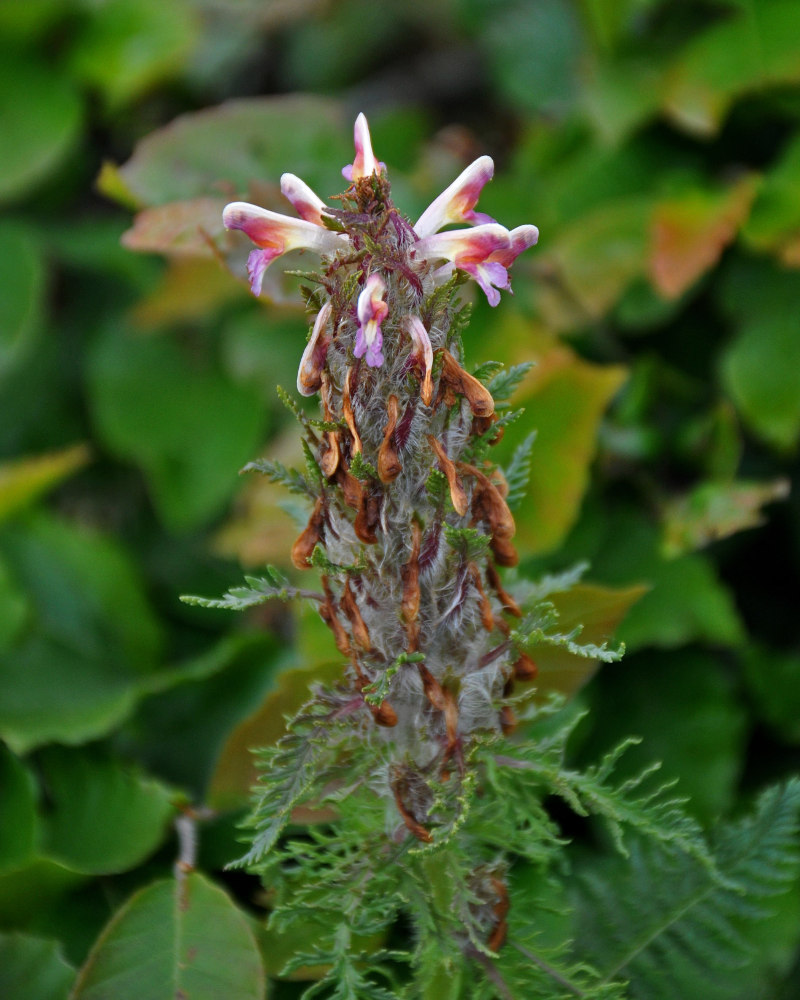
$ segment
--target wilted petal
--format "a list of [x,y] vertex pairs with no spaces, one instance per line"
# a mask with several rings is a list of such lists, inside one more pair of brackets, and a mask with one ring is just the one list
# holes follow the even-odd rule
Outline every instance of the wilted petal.
[[489,215],[473,211],[484,185],[493,177],[494,165],[490,156],[482,156],[465,169],[453,183],[440,194],[424,212],[413,228],[420,238],[434,234],[447,224],[458,223],[484,224],[495,222]]
[[420,354],[424,373],[421,388],[421,397],[424,405],[430,405],[432,397],[432,387],[431,372],[433,364],[433,353],[428,332],[419,318],[414,315],[409,315],[406,319],[406,328],[414,343],[416,352]]
[[378,367],[385,361],[381,352],[382,344],[382,333],[380,325],[388,314],[388,305],[382,300],[386,290],[384,281],[378,273],[373,273],[368,279],[358,299],[357,310],[359,325],[357,332],[354,353],[357,358],[365,357],[366,363],[371,367]]
[[310,396],[320,389],[322,378],[322,371],[324,367],[327,351],[331,339],[326,328],[332,309],[331,302],[326,302],[318,314],[315,321],[311,336],[302,356],[298,372],[297,385],[298,391],[305,396]]
[[328,207],[302,179],[290,173],[284,173],[281,178],[281,192],[293,206],[303,220],[322,226],[322,212]]
[[251,252],[248,262],[248,272],[253,293],[259,295],[265,270],[276,257],[295,249],[310,249],[320,254],[333,253],[348,242],[348,237],[330,231],[303,219],[295,219],[245,202],[235,202],[226,206],[223,212],[223,223],[227,229],[242,230],[261,250]]
[[376,160],[372,149],[371,138],[367,121],[363,113],[359,113],[354,128],[354,142],[356,154],[353,164],[345,166],[342,171],[343,176],[349,181],[355,181],[363,177],[368,177],[375,173],[383,172],[386,168],[384,163]]

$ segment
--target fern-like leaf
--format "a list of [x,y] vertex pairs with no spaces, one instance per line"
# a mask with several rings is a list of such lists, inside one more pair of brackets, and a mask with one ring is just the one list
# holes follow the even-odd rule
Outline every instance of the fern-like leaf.
[[762,793],[753,817],[722,827],[715,844],[715,874],[689,854],[648,838],[634,843],[630,858],[622,865],[616,858],[584,869],[578,882],[576,909],[579,919],[576,945],[580,953],[603,970],[604,981],[629,980],[631,996],[639,1000],[736,1000],[759,992],[753,981],[748,991],[747,967],[754,957],[749,938],[753,926],[769,914],[768,898],[786,889],[799,870],[798,817],[800,810],[800,779]]
[[535,430],[527,435],[516,448],[508,465],[504,471],[508,487],[506,502],[512,512],[517,510],[526,493],[531,473],[531,458],[533,445],[537,436]]
[[267,566],[267,577],[259,578],[249,576],[245,578],[247,586],[232,587],[220,598],[207,598],[194,595],[183,595],[180,599],[183,603],[209,608],[242,611],[274,599],[286,601],[298,598],[307,598],[319,601],[325,600],[323,594],[305,590],[291,586],[273,566]]

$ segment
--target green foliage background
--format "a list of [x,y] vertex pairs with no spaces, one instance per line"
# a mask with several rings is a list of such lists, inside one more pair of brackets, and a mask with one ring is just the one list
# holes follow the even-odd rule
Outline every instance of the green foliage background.
[[[0,711],[0,994],[26,1000],[100,997],[98,960],[80,969],[100,932],[114,942],[137,922],[233,955],[225,997],[259,997],[287,959],[287,944],[256,929],[265,901],[255,880],[221,871],[241,851],[236,832],[251,775],[248,747],[274,741],[310,679],[337,675],[330,641],[314,619],[279,606],[235,616],[180,605],[180,593],[219,593],[268,561],[286,567],[294,513],[278,490],[235,474],[258,454],[292,461],[296,435],[273,387],[293,385],[306,324],[291,285],[272,275],[268,303],[254,301],[209,249],[242,276],[242,243],[225,242],[218,211],[233,196],[281,209],[277,179],[290,169],[325,196],[339,191],[355,113],[365,110],[399,205],[413,218],[476,154],[490,152],[498,169],[479,206],[509,226],[535,221],[542,239],[515,267],[514,294],[495,312],[478,301],[467,343],[470,361],[538,362],[517,393],[526,415],[505,436],[506,457],[534,429],[531,492],[516,510],[523,576],[589,559],[596,592],[573,612],[610,625],[639,596],[617,632],[630,651],[621,663],[605,665],[574,697],[591,710],[572,740],[576,763],[590,761],[630,733],[644,738],[629,755],[631,769],[660,758],[703,824],[738,815],[766,782],[797,772],[800,743],[800,506],[797,498],[800,427],[800,35],[796,0],[340,0],[29,0],[0,7]],[[800,992],[800,893],[795,885],[763,924],[755,962],[721,996],[788,1000]],[[173,909],[174,816],[191,805],[215,810],[200,823],[198,870],[183,888],[197,899],[191,920]],[[588,679],[555,662],[549,685],[572,690]],[[153,984],[182,974],[141,964]],[[116,996],[141,996],[142,980],[133,976]],[[275,996],[293,996],[293,985],[271,981]]]

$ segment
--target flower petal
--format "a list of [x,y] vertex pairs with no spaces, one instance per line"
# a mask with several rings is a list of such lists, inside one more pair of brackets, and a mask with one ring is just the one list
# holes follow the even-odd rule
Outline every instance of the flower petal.
[[322,374],[328,347],[331,341],[326,329],[332,309],[331,301],[327,301],[317,315],[311,335],[300,362],[297,380],[297,387],[300,394],[304,396],[310,396],[320,389],[322,382]]
[[506,249],[493,252],[489,259],[500,263],[509,268],[518,255],[538,242],[539,232],[535,225],[524,225],[514,229],[510,233],[510,246]]
[[281,178],[281,192],[293,206],[302,219],[320,226],[323,226],[322,214],[326,209],[326,205],[302,179],[291,173],[284,173]]
[[480,225],[468,230],[456,230],[439,233],[420,239],[413,247],[414,254],[432,260],[441,259],[453,261],[458,268],[465,262],[475,262],[487,260],[491,254],[511,248],[511,235],[505,227],[495,223]]
[[371,138],[366,117],[361,112],[356,119],[354,130],[354,142],[356,154],[353,164],[343,167],[342,174],[347,180],[352,182],[364,177],[368,177],[375,173],[380,173],[386,170],[385,164],[376,160],[372,149]]
[[490,156],[481,156],[462,172],[431,204],[425,211],[413,227],[420,239],[438,232],[445,225],[453,223],[470,223],[474,225],[495,222],[489,215],[473,212],[483,187],[493,177],[494,165]]
[[405,326],[414,344],[416,353],[420,354],[424,373],[421,385],[421,397],[425,406],[430,405],[432,397],[432,379],[431,374],[433,363],[433,352],[428,332],[419,318],[413,314],[406,317]]

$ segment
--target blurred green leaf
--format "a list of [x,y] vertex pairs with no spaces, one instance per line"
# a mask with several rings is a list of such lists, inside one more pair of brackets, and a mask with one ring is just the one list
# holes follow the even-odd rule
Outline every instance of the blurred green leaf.
[[0,3],[0,36],[26,42],[37,39],[49,29],[66,11],[71,0],[26,0],[26,3]]
[[664,106],[668,115],[687,131],[704,136],[715,134],[737,96],[759,88],[800,81],[800,63],[797,58],[797,7],[794,0],[759,0],[742,4],[740,8],[692,39],[674,63],[667,78],[664,93]]
[[228,199],[207,197],[175,202],[145,209],[137,214],[133,227],[122,235],[122,244],[130,250],[163,253],[180,257],[191,256],[209,257],[213,255],[212,240],[223,233],[222,212]]
[[333,683],[341,679],[343,668],[341,662],[328,660],[297,668],[284,669],[274,677],[274,686],[259,707],[231,731],[218,757],[208,786],[207,801],[212,808],[222,810],[242,807],[247,804],[258,775],[254,750],[274,744],[285,733],[287,717],[293,717],[308,699],[311,683]]
[[265,977],[258,949],[245,917],[223,891],[195,872],[179,880],[157,882],[136,893],[115,915],[99,939],[78,976],[71,1000],[165,1000],[181,996],[201,1000],[262,1000],[266,988]]
[[0,934],[0,996],[15,1000],[67,1000],[68,992],[76,972],[66,961],[57,942],[22,934]]
[[0,386],[20,361],[27,358],[34,346],[44,318],[45,269],[40,247],[33,230],[15,223],[2,222],[0,226],[0,244],[4,249],[0,262],[0,286],[5,290],[0,302]]
[[30,614],[30,605],[24,593],[19,587],[4,559],[0,559],[0,651],[5,650],[18,638]]
[[73,872],[46,858],[34,858],[31,862],[19,869],[0,875],[0,926],[8,928],[25,928],[35,923],[37,918],[59,903],[68,892],[86,881],[86,877]]
[[77,444],[62,450],[44,455],[20,459],[0,464],[0,522],[33,503],[41,495],[80,468],[89,460],[89,451],[85,444]]
[[664,554],[670,558],[705,546],[744,529],[756,527],[764,523],[762,506],[787,497],[790,484],[785,478],[766,483],[750,482],[708,482],[695,487],[686,495],[669,501],[663,510],[664,528]]
[[491,4],[473,0],[461,0],[461,5],[488,58],[490,71],[501,94],[515,107],[529,112],[564,115],[575,102],[578,91],[579,65],[584,48],[582,26],[574,5],[566,0],[539,0],[534,5],[523,0],[496,0]]
[[145,687],[142,679],[156,668],[160,657],[161,631],[143,594],[139,578],[122,549],[110,539],[39,513],[0,532],[0,551],[29,603],[29,627],[20,633],[17,642],[0,654],[0,735],[19,753],[47,741],[81,742],[104,734],[128,714]]
[[787,264],[800,265],[800,256],[793,256],[800,241],[800,135],[794,135],[788,142],[777,159],[763,178],[750,217],[744,225],[742,234],[746,243],[758,251],[773,251]]
[[741,415],[750,428],[768,443],[780,449],[791,449],[800,436],[800,340],[796,310],[800,294],[800,274],[779,271],[766,264],[751,265],[742,261],[741,266],[730,269],[722,291],[722,303],[738,330],[736,337],[721,357],[720,362],[723,381]]
[[594,553],[583,551],[591,560],[593,576],[605,582],[621,585],[633,582],[649,586],[649,590],[631,609],[618,631],[617,638],[623,641],[630,651],[650,646],[672,649],[691,642],[702,642],[712,645],[734,646],[743,643],[745,635],[731,594],[718,578],[712,562],[703,555],[694,553],[667,560],[661,553],[660,529],[644,513],[628,506],[608,510],[596,511],[596,529],[602,538]]
[[48,796],[49,808],[43,820],[42,850],[47,856],[72,871],[95,875],[127,871],[146,859],[164,839],[166,827],[175,810],[171,803],[172,791],[154,780],[137,774],[122,763],[87,750],[70,750],[60,747],[42,750],[38,758]]
[[[36,792],[34,780],[21,761],[0,743],[0,815],[4,819],[0,827],[0,872],[20,868],[32,860],[36,845],[38,830],[36,811]],[[0,978],[2,975],[2,962],[0,962]]]
[[184,0],[170,0],[169,4],[157,0],[106,0],[101,4],[90,4],[89,15],[77,31],[69,57],[69,65],[72,75],[78,80],[99,90],[110,108],[115,109],[129,102],[159,83],[178,75],[187,61],[197,41],[199,26],[194,5]]
[[261,395],[254,387],[235,384],[208,363],[183,351],[167,337],[136,336],[117,328],[105,332],[94,346],[89,373],[92,403],[98,427],[107,445],[120,457],[140,465],[147,476],[160,514],[172,531],[186,531],[203,524],[220,512],[237,486],[237,472],[258,449],[265,418]]
[[[198,197],[243,195],[254,184],[271,188],[277,201],[280,175],[287,170],[299,175],[323,197],[341,189],[341,167],[353,160],[352,144],[349,138],[350,126],[340,105],[333,100],[303,95],[231,100],[218,107],[184,115],[140,141],[130,159],[114,175],[107,170],[107,176],[123,186],[143,206],[160,205]],[[107,183],[103,185],[104,192],[114,196]]]
[[591,693],[595,735],[582,748],[582,756],[591,757],[631,734],[643,736],[642,743],[630,749],[619,764],[621,773],[634,774],[654,761],[662,761],[663,778],[680,778],[676,793],[691,797],[690,808],[708,822],[728,811],[732,802],[739,775],[746,734],[745,715],[724,668],[713,655],[682,649],[673,653],[648,652],[646,657],[630,657],[604,671],[602,684],[593,688]]
[[759,718],[773,728],[781,739],[793,744],[800,744],[800,653],[793,651],[783,651],[753,644],[743,652],[744,678],[750,695],[755,701]]
[[[0,53],[0,203],[22,196],[53,172],[77,141],[82,123],[82,105],[71,81],[42,60],[30,54],[21,54],[5,48]],[[13,262],[2,265],[9,271]]]

